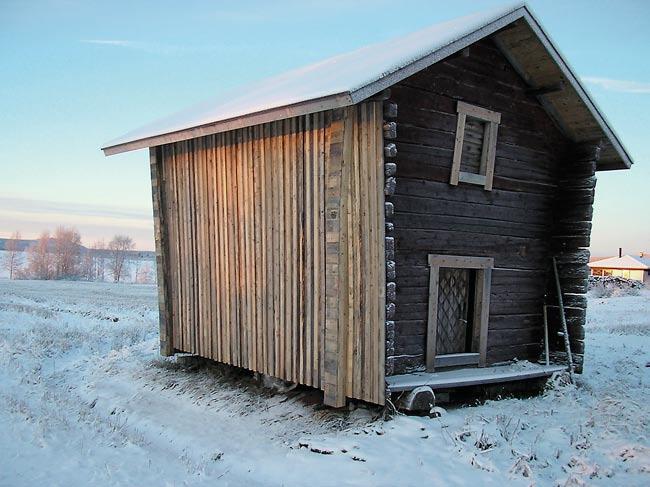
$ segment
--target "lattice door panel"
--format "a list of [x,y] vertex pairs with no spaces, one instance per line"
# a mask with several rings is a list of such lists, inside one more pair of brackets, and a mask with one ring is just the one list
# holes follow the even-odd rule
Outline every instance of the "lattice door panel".
[[464,353],[466,349],[466,343],[468,316],[470,275],[470,269],[458,268],[441,268],[439,276],[438,305],[436,341],[436,355],[441,355],[457,353]]

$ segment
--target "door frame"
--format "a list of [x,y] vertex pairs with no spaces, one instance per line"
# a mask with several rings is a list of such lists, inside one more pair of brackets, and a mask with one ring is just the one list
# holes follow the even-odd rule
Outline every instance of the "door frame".
[[[427,337],[425,359],[427,372],[433,372],[436,367],[471,365],[486,366],[487,345],[491,276],[494,265],[494,259],[487,257],[458,256],[429,254],[428,259],[430,271],[428,313],[427,324]],[[476,270],[475,289],[475,296],[473,309],[472,352],[436,356],[437,323],[439,278],[441,268],[460,268]]]

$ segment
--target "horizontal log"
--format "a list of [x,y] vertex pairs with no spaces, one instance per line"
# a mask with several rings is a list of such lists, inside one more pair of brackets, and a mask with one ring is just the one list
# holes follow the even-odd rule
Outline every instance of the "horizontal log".
[[394,216],[394,204],[391,202],[386,202],[384,203],[385,217],[387,219],[392,220]]
[[387,282],[386,287],[386,301],[389,302],[396,302],[397,298],[396,282]]
[[386,280],[390,281],[394,281],[396,277],[396,269],[395,262],[393,261],[387,261],[386,264]]
[[390,236],[386,236],[388,237],[385,237],[385,260],[390,261],[396,260],[395,259],[395,241],[394,237]]
[[[471,202],[435,199],[428,196],[418,196],[409,194],[403,187],[405,180],[401,178],[397,193],[391,198],[397,206],[397,211],[411,214],[415,213],[478,218],[483,218],[487,221],[506,222],[543,225],[550,226],[552,222],[552,214],[551,210],[545,211],[528,210],[523,208],[509,207],[487,204],[482,205]],[[477,186],[479,190],[483,189]]]
[[516,359],[521,360],[527,360],[534,361],[539,358],[542,348],[540,343],[533,343],[502,347],[492,347],[487,350],[487,360],[488,364],[492,364]]
[[548,236],[549,232],[548,225],[533,223],[507,222],[496,220],[487,220],[483,218],[463,216],[398,212],[394,221],[399,228],[410,228],[424,230],[439,230],[481,233],[492,235],[509,236],[527,238],[543,238]]
[[404,355],[391,357],[386,361],[391,363],[386,367],[391,373],[386,375],[397,375],[404,374],[423,369],[424,367],[424,356],[420,354],[418,355]]
[[471,203],[479,205],[488,205],[492,207],[502,207],[535,211],[551,212],[553,208],[553,200],[546,195],[493,189],[492,191],[482,191],[480,187],[476,190],[469,186],[456,187],[445,183],[434,181],[400,178],[400,194],[405,194],[411,196],[417,196],[425,198],[433,198],[437,200]]
[[396,122],[392,121],[388,121],[390,122],[385,122],[383,125],[383,133],[384,139],[393,139],[397,138],[397,126]]
[[397,185],[397,182],[395,177],[389,177],[385,179],[384,190],[385,197],[386,196],[391,196],[395,193]]
[[383,112],[384,118],[390,119],[394,119],[397,118],[398,114],[398,104],[393,101],[385,101],[383,105]]
[[396,157],[397,153],[397,147],[394,143],[390,142],[392,143],[387,143],[384,147],[384,155],[385,157],[390,158]]

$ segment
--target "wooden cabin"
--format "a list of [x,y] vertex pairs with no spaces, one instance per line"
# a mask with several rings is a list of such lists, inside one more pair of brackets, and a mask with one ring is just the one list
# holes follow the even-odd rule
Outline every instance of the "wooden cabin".
[[[185,352],[323,390],[325,405],[342,406],[348,397],[384,405],[387,395],[425,385],[439,389],[547,376],[564,365],[538,365],[543,348],[543,305],[557,303],[551,257],[557,258],[571,346],[579,371],[582,366],[590,235],[596,171],[627,169],[633,164],[620,141],[529,9],[523,6],[451,20],[399,39],[373,45],[248,86],[130,133],[102,148],[107,155],[149,147],[158,267],[161,354]],[[549,308],[550,352],[564,352],[557,309]]]

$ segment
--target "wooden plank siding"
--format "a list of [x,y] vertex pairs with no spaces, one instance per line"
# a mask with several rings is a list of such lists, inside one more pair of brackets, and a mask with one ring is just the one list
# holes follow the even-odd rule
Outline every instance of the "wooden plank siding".
[[[539,356],[542,330],[542,307],[545,290],[545,279],[551,252],[551,233],[553,218],[553,204],[558,192],[558,171],[569,145],[535,97],[526,93],[527,86],[491,41],[487,39],[470,46],[468,57],[458,56],[440,62],[404,80],[391,88],[391,100],[398,104],[397,171],[397,188],[393,197],[397,274],[397,287],[393,373],[398,374],[423,368],[427,344],[426,333],[429,286],[428,254],[462,255],[494,258],[490,302],[487,360],[490,364],[515,358],[534,359]],[[459,100],[501,113],[492,191],[485,191],[481,186],[460,183],[456,188],[449,184],[457,122],[456,108]]]
[[160,276],[167,302],[170,344],[164,346],[324,390],[326,404],[343,406],[346,397],[384,404],[384,272],[382,120],[381,102],[369,102],[344,109],[317,113],[161,146],[156,149],[161,158],[152,167],[152,179],[160,189],[159,200],[165,202],[164,223],[168,238],[168,250]]

